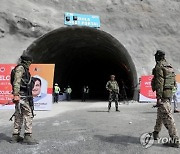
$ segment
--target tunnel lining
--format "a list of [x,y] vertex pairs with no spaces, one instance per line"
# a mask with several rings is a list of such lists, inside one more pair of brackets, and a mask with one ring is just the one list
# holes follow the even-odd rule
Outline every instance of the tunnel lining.
[[[135,67],[133,62],[129,54],[122,44],[112,36],[109,34],[103,31],[91,28],[85,27],[64,27],[55,30],[44,35],[35,41],[27,48],[26,52],[34,57],[34,62],[37,63],[54,63],[58,66],[63,64],[68,58],[67,58],[71,53],[72,57],[70,59],[72,60],[74,56],[80,57],[84,54],[86,49],[90,52],[85,54],[95,55],[100,57],[103,55],[101,54],[97,54],[95,50],[98,49],[98,52],[102,52],[106,58],[107,58],[107,55],[111,55],[108,58],[110,58],[114,60],[119,66],[123,70],[128,74],[130,79],[132,83],[132,87],[136,87],[134,86],[137,85],[137,75]],[[82,54],[77,54],[78,50],[83,48],[84,52],[79,52]],[[61,62],[58,62],[58,59],[54,60],[56,56],[60,57],[60,58]],[[133,98],[137,97],[138,96],[134,96],[135,92],[133,91],[134,95],[133,93]],[[90,49],[94,51],[92,51],[88,50]],[[64,59],[62,58],[61,57],[64,57]]]

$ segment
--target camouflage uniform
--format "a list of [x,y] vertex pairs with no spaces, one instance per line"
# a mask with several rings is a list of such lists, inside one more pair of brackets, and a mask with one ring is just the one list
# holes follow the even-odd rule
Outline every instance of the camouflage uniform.
[[173,118],[171,106],[170,102],[172,95],[172,89],[170,88],[165,88],[165,84],[166,80],[164,74],[164,66],[165,66],[169,65],[165,59],[161,59],[163,60],[158,61],[154,69],[153,68],[153,73],[154,77],[152,81],[152,88],[155,92],[156,90],[157,99],[161,99],[161,103],[162,104],[158,105],[157,113],[157,117],[156,124],[154,128],[154,132],[157,132],[157,134],[161,131],[162,125],[163,124],[167,129],[171,138],[179,140],[177,139],[179,139],[177,131],[175,124],[174,118]]
[[[24,91],[21,91],[21,86],[20,86],[23,75],[25,72],[25,71],[24,67],[20,65],[20,66],[17,67],[15,71],[15,74],[13,86],[13,94],[15,95],[19,95],[21,96],[21,100],[18,102],[21,104],[16,104],[15,107],[15,116],[14,127],[13,134],[20,134],[22,125],[24,121],[24,123],[25,133],[30,134],[32,134],[32,120],[33,118],[31,109],[29,105],[29,103],[26,97],[26,95]],[[21,114],[20,112],[21,110]]]
[[109,97],[109,103],[108,108],[110,111],[112,101],[114,100],[115,102],[115,106],[117,111],[118,109],[118,100],[119,86],[117,82],[118,81],[111,81],[111,80],[107,82],[106,87],[107,90],[110,90]]
[[[14,76],[14,81],[12,81],[12,86],[14,98],[20,97],[20,100],[14,100],[15,106],[15,112],[14,117],[15,115],[14,126],[13,135],[11,141],[9,142],[14,143],[19,142],[23,140],[23,143],[31,145],[38,144],[38,142],[32,138],[32,124],[33,114],[32,110],[30,106],[29,97],[32,97],[32,89],[28,89],[27,85],[32,87],[33,88],[32,80],[31,76],[29,72],[29,67],[32,61],[32,58],[28,56],[21,56],[21,64],[19,65],[15,68],[13,78]],[[24,140],[20,135],[20,134],[23,123],[24,123],[24,127],[25,131],[24,136]]]

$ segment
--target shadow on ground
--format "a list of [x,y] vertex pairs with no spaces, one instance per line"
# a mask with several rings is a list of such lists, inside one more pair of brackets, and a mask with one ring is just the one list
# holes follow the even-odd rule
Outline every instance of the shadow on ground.
[[86,111],[89,112],[109,112],[107,110],[103,111],[99,110],[93,110],[91,111]]
[[140,146],[140,142],[138,137],[129,136],[121,135],[122,136],[115,134],[114,134],[110,136],[96,135],[93,137],[100,139],[101,141],[110,143],[119,144],[126,146],[130,144],[139,144]]
[[9,142],[11,139],[12,138],[6,135],[7,134],[0,133],[0,142],[5,141]]
[[157,111],[153,111],[155,112],[151,111],[153,112],[148,111],[150,112],[140,112],[143,114],[157,114]]
[[[140,138],[138,137],[129,136],[121,135],[122,136],[115,134],[114,134],[110,136],[96,135],[94,137],[99,139],[100,140],[104,142],[106,142],[114,144],[120,144],[124,146],[127,146],[132,144],[136,144],[140,146],[142,146],[140,142]],[[161,147],[169,148],[168,147],[170,146],[165,146],[162,144],[158,144],[156,140],[152,146]]]

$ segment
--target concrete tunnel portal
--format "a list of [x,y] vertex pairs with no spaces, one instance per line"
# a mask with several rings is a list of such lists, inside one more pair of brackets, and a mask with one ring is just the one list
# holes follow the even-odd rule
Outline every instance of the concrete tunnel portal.
[[73,91],[72,96],[73,99],[81,99],[82,86],[88,85],[90,89],[90,99],[99,100],[104,100],[108,98],[108,94],[105,88],[106,82],[108,81],[111,74],[115,74],[121,89],[123,80],[128,99],[132,99],[136,97],[135,88],[137,84],[137,75],[136,71],[135,66],[129,54],[122,44],[119,41],[109,34],[103,31],[92,28],[86,27],[63,27],[50,32],[44,35],[35,41],[29,46],[25,52],[33,57],[33,63],[43,63],[41,64],[51,63],[55,64],[54,83],[58,83],[62,89],[70,85]]

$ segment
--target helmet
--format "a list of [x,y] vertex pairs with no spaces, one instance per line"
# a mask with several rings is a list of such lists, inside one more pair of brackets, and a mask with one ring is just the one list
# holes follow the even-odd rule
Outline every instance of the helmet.
[[29,55],[22,55],[21,58],[21,60],[27,61],[31,61],[32,63],[33,60],[31,56]]
[[111,75],[110,77],[113,78],[111,77],[115,77],[115,75]]
[[57,82],[56,84],[55,82],[55,86],[58,86]]
[[154,55],[157,56],[165,56],[165,52],[161,50],[157,50],[156,54]]
[[156,55],[155,53],[155,58],[156,62],[161,61],[163,58],[164,60],[165,54],[165,52],[160,50],[157,50]]

